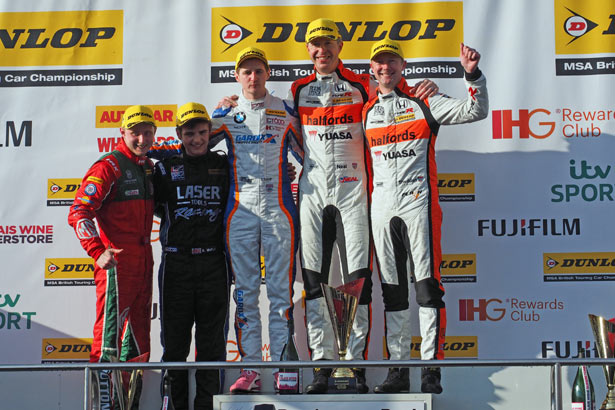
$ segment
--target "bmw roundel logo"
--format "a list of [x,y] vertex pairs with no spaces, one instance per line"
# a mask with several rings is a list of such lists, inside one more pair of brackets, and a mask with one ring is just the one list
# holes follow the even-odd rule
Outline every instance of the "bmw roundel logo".
[[234,115],[234,121],[237,123],[243,123],[246,119],[246,114],[243,112],[239,112]]

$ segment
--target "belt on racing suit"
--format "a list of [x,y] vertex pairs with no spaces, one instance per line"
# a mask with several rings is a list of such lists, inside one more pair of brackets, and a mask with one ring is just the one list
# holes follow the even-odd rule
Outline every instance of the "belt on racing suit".
[[164,252],[172,253],[176,253],[186,255],[216,254],[222,251],[220,247],[215,246],[197,247],[184,247],[168,246],[164,246],[163,249]]

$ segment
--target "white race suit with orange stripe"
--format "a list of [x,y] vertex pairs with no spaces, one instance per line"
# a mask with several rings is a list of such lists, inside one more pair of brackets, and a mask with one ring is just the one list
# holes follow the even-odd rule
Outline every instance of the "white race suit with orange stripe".
[[295,258],[298,245],[298,212],[292,194],[287,169],[288,153],[289,149],[301,163],[303,155],[302,144],[297,139],[295,128],[296,118],[291,115],[292,107],[281,99],[268,94],[261,100],[249,100],[241,95],[235,108],[214,111],[210,147],[225,138],[230,166],[230,189],[225,221],[226,227],[226,245],[229,264],[235,280],[234,298],[236,303],[235,326],[238,347],[243,361],[260,361],[262,344],[259,299],[261,279],[260,259],[261,249],[264,256],[267,295],[269,302],[269,332],[271,360],[278,361],[288,335],[287,320],[292,319],[293,305],[293,287],[295,275]]
[[420,332],[422,337],[421,356],[423,360],[442,359],[446,322],[446,313],[443,299],[444,291],[440,281],[442,212],[439,205],[437,173],[434,148],[439,126],[477,121],[488,116],[488,97],[485,77],[477,69],[465,79],[468,96],[465,100],[455,99],[439,94],[423,100],[416,98],[404,79],[388,94],[379,94],[364,107],[363,118],[367,141],[370,147],[373,170],[373,184],[371,220],[377,259],[381,277],[385,310],[386,335],[388,355],[391,360],[409,360],[411,342],[409,312],[409,276],[414,280],[419,313]]
[[368,201],[367,147],[361,121],[361,114],[363,106],[375,92],[375,83],[371,82],[368,74],[357,74],[344,67],[341,60],[333,73],[324,75],[316,72],[293,83],[291,88],[296,110],[300,118],[305,154],[303,170],[299,184],[299,196],[301,231],[301,257],[303,278],[306,295],[306,315],[308,342],[312,360],[333,359],[338,354],[320,283],[330,283],[330,267],[335,243],[341,264],[342,282],[346,283],[359,278],[366,278],[355,318],[346,356],[350,360],[366,359],[370,326],[370,308],[372,287]]

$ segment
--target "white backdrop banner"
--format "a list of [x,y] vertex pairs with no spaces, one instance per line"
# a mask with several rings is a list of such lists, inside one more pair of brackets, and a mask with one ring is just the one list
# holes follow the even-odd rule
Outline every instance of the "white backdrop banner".
[[[195,0],[134,2],[73,0],[25,2],[0,1],[0,159],[2,195],[0,199],[0,364],[87,360],[94,316],[93,261],[86,256],[67,221],[68,207],[88,166],[118,143],[120,117],[127,105],[151,104],[159,122],[157,140],[173,138],[176,108],[187,101],[200,101],[211,110],[222,96],[240,92],[233,75],[235,53],[249,45],[264,49],[271,60],[272,74],[269,90],[286,97],[291,81],[313,71],[303,42],[308,22],[321,16],[336,20],[345,41],[341,56],[347,66],[359,72],[369,72],[368,55],[373,42],[387,37],[401,42],[409,63],[404,74],[413,83],[425,77],[436,81],[443,93],[460,97],[465,95],[458,55],[460,41],[481,51],[480,67],[488,79],[491,111],[488,118],[478,123],[442,128],[437,144],[440,196],[444,214],[442,271],[448,309],[446,357],[493,359],[575,357],[581,347],[596,355],[587,313],[614,316],[615,249],[613,208],[615,197],[615,0],[496,1],[343,2],[335,1],[199,1]],[[378,277],[375,272],[369,358],[383,359],[383,311]],[[295,286],[297,337],[301,358],[308,359],[303,322],[301,274]],[[152,312],[152,361],[161,357],[157,303]],[[228,360],[239,360],[233,332],[229,333]],[[161,257],[156,223],[152,237],[156,261]],[[418,324],[414,318],[413,356],[418,358]],[[270,360],[268,342],[265,335],[262,357]],[[261,309],[268,309],[264,290]]]

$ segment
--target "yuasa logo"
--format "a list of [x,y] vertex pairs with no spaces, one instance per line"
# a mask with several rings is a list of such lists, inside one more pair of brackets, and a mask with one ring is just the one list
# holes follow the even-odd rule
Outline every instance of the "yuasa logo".
[[[537,139],[543,139],[549,137],[555,129],[555,122],[551,121],[541,121],[541,119],[550,116],[551,112],[542,108],[538,108],[531,111],[524,109],[520,109],[518,113],[518,119],[513,119],[513,110],[496,110],[492,111],[492,139],[513,139],[513,129],[517,127],[519,139],[527,139],[531,136]],[[533,122],[532,117],[537,114],[543,115]]]

